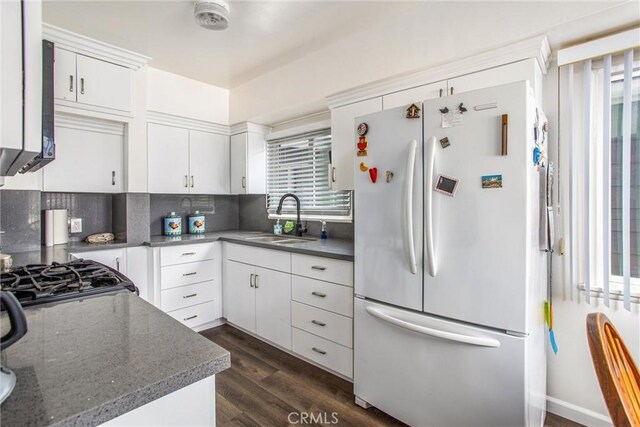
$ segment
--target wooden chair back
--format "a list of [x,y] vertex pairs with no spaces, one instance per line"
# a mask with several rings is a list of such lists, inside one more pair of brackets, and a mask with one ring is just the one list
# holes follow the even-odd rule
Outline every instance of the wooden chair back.
[[616,427],[621,426],[627,426],[640,427],[640,374],[637,366],[630,354],[626,346],[613,325],[604,313],[592,313],[587,316],[587,336],[593,363],[599,382],[601,390],[613,423]]

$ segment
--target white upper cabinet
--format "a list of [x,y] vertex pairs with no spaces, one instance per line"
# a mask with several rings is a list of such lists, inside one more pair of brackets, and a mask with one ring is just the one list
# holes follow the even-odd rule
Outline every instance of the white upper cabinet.
[[149,193],[177,194],[229,194],[229,136],[152,123],[148,123],[149,158]]
[[354,187],[354,170],[356,147],[358,140],[356,131],[355,118],[364,115],[380,111],[382,111],[382,97],[378,97],[331,109],[332,151],[331,149],[333,170],[332,175],[331,186],[333,190],[352,190]]
[[148,159],[149,193],[184,194],[189,193],[189,130],[181,128],[149,123],[147,133],[149,154]]
[[229,194],[230,190],[230,159],[229,136],[193,130],[189,130],[189,159],[190,181],[190,192],[197,194]]
[[231,194],[266,194],[266,144],[264,135],[253,132],[244,132],[231,136]]
[[56,99],[105,109],[119,114],[132,112],[133,103],[132,99],[133,73],[131,69],[82,55],[60,48],[55,48],[54,75],[54,95]]
[[43,191],[76,192],[117,193],[123,192],[123,163],[124,135],[116,132],[101,131],[94,127],[83,129],[77,127],[55,126],[56,142],[56,159],[43,169]]
[[388,94],[383,96],[383,106],[385,110],[391,109],[401,106],[409,106],[413,103],[419,103],[425,100],[446,96],[447,92],[447,81],[441,81],[430,84],[420,86]]
[[54,50],[54,98],[75,102],[76,100],[77,81],[76,76],[76,54],[72,52],[62,49],[56,47]]
[[77,75],[78,81],[77,102],[126,112],[132,111],[132,71],[127,68],[119,66],[82,55],[77,55]]

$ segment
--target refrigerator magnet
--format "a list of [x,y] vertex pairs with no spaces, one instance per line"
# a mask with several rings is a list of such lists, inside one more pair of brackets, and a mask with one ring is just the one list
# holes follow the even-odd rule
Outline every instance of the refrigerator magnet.
[[368,170],[372,183],[376,183],[378,174],[378,169],[375,167],[371,167],[373,168],[369,168]]
[[482,176],[482,188],[485,189],[498,188],[502,188],[502,183],[503,181],[501,173],[500,175],[490,175]]
[[450,146],[450,142],[448,138],[449,137],[445,137],[439,140],[439,141],[443,149],[448,147]]
[[368,166],[365,162],[361,162],[359,166],[360,171],[364,172],[368,171],[369,167]]
[[367,149],[368,145],[368,142],[366,137],[364,136],[360,136],[357,145],[357,156],[359,157],[363,157],[368,155]]
[[452,177],[440,174],[438,176],[434,190],[452,197],[454,196],[458,188],[460,180]]
[[411,119],[421,118],[420,117],[420,113],[421,109],[414,103],[409,106],[406,111],[407,111],[406,118]]
[[388,170],[385,173],[386,182],[389,183],[391,182],[394,176],[394,173],[392,171]]
[[368,126],[367,124],[363,122],[364,123],[360,123],[357,128],[357,134],[361,137],[365,136],[367,134],[368,130]]

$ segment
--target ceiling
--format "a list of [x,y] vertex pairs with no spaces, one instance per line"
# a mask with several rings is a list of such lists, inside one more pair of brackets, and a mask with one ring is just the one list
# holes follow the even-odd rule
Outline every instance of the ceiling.
[[43,19],[47,23],[152,57],[151,66],[226,88],[240,84],[305,54],[325,46],[341,38],[399,14],[416,5],[416,2],[379,1],[230,1],[230,27],[224,31],[213,31],[200,28],[193,19],[193,0],[138,1],[44,0]]

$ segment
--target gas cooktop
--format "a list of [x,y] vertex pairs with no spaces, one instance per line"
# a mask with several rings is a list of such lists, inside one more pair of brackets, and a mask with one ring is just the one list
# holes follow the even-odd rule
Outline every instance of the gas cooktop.
[[65,263],[53,263],[49,265],[29,265],[15,268],[0,274],[0,290],[11,292],[18,300],[23,307],[41,304],[79,299],[109,293],[113,293],[127,290],[139,294],[137,287],[125,276],[116,270],[94,261],[80,259]]

